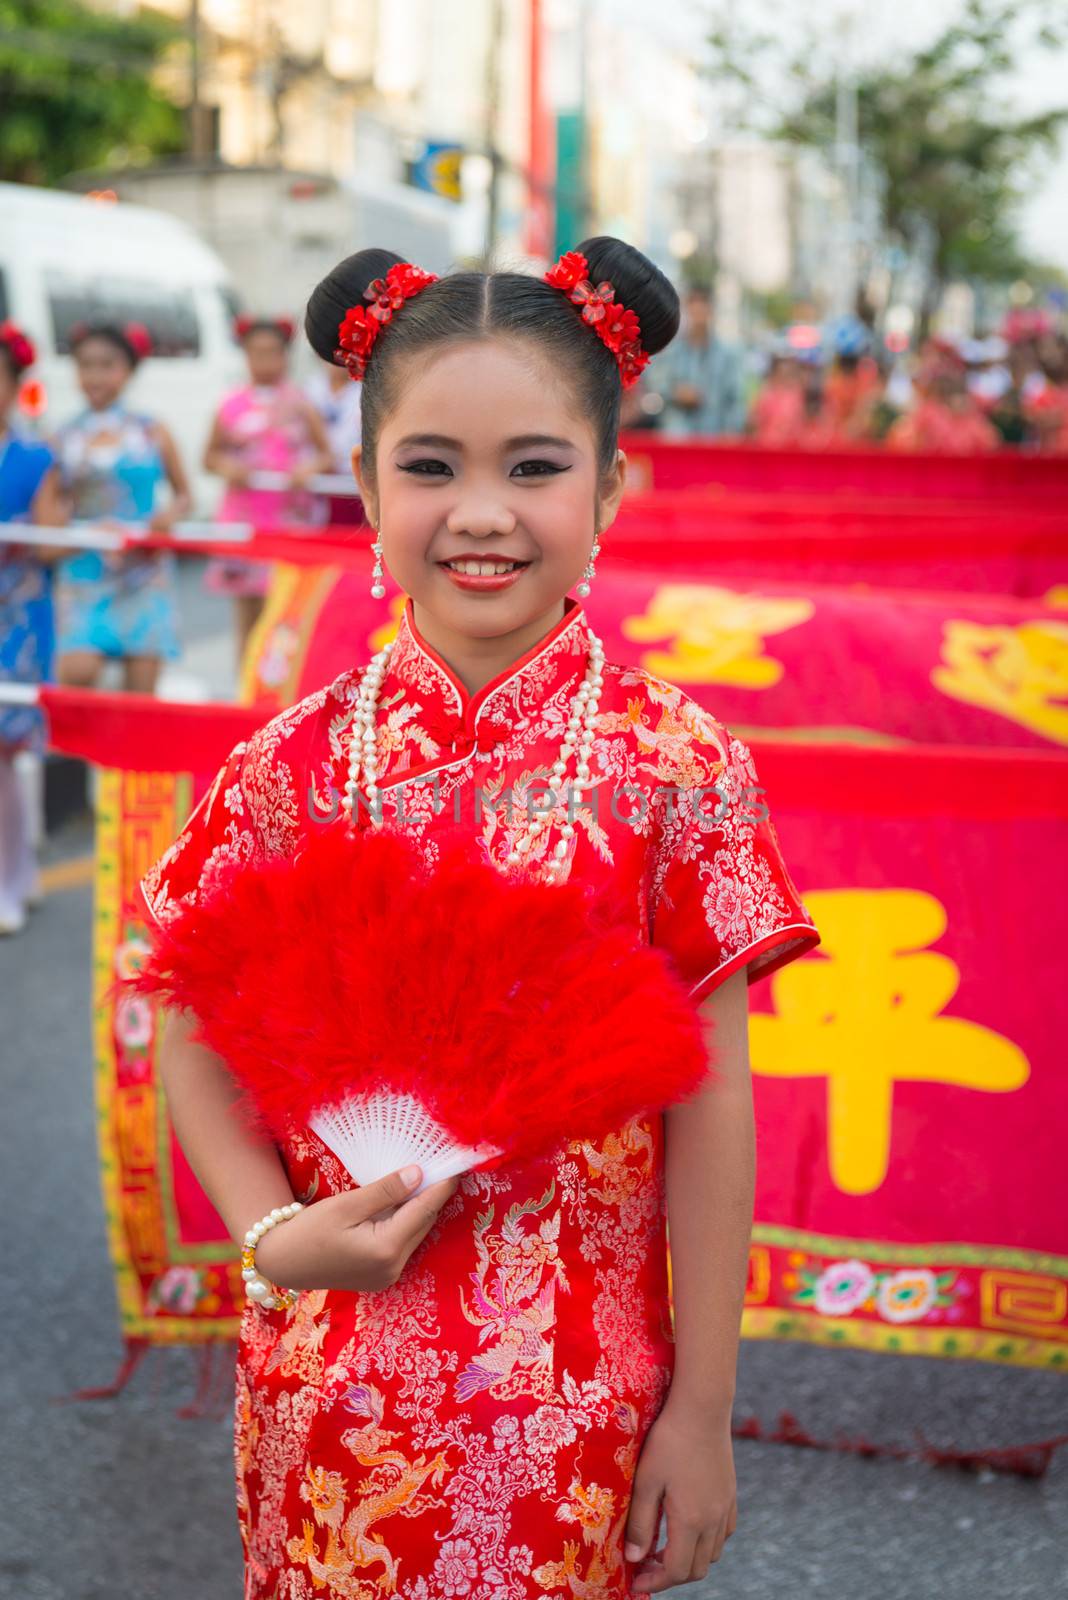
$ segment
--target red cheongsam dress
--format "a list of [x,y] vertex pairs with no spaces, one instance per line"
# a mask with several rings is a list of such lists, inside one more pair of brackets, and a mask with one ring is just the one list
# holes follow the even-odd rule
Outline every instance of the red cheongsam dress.
[[[547,1595],[613,1600],[632,1593],[621,1547],[631,1483],[643,1438],[664,1397],[673,1365],[666,1262],[662,1116],[637,1118],[594,1142],[572,1142],[550,1159],[466,1175],[395,1286],[373,1293],[305,1291],[291,1310],[245,1309],[237,1364],[236,1461],[239,1520],[246,1561],[245,1600],[528,1600]],[[634,667],[606,665],[591,763],[592,791],[575,812],[569,873],[594,884],[610,878],[625,890],[641,935],[668,951],[696,997],[744,966],[751,982],[817,945],[819,937],[784,865],[773,826],[753,795],[757,782],[749,749],[679,689]],[[503,863],[536,795],[542,803],[589,652],[589,627],[583,606],[569,599],[558,625],[473,696],[418,631],[409,600],[379,698],[377,760],[386,826],[396,817],[421,834],[465,818],[493,859]],[[345,826],[339,810],[361,670],[355,667],[274,719],[234,750],[179,837],[142,882],[156,919],[196,897],[224,861],[294,853],[313,826]],[[307,1203],[353,1185],[335,1157],[308,1131],[283,1147],[294,1195]],[[303,930],[306,938],[345,937],[341,928]],[[511,822],[499,797],[512,788]]]

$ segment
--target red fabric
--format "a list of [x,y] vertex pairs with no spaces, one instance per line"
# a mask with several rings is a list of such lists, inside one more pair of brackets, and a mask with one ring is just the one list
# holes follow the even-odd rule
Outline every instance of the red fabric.
[[910,552],[896,552],[891,541],[866,540],[853,543],[800,539],[773,544],[738,538],[683,546],[665,546],[662,537],[644,537],[615,545],[609,557],[599,557],[598,574],[631,565],[647,572],[658,566],[662,577],[724,582],[739,586],[768,582],[931,592],[1040,599],[1064,582],[1065,558],[1027,553],[977,557],[964,543],[948,551],[929,541],[917,543]]
[[[1065,757],[1033,750],[987,750],[980,747],[888,747],[822,742],[814,746],[784,739],[750,738],[750,749],[773,802],[801,793],[817,772],[820,790],[831,789],[845,809],[887,817],[969,816],[973,818],[1064,818],[1068,812]],[[103,766],[126,766],[135,771],[208,771],[224,759],[227,747],[251,737],[266,718],[262,707],[158,701],[147,694],[111,694],[46,686],[41,693],[51,722],[51,748]],[[507,736],[483,742],[503,745]],[[340,790],[345,778],[339,767],[337,782]],[[449,731],[448,719],[437,730]]]
[[[770,990],[751,989],[753,1055],[760,1145],[758,1211],[745,1325],[747,1336],[807,1338],[844,1346],[1056,1366],[1068,1339],[1063,1215],[1047,1204],[1060,1179],[1061,1044],[1057,1028],[1065,908],[1042,864],[1060,860],[1068,811],[1068,774],[1063,754],[899,746],[886,748],[760,739],[751,748],[799,883],[826,938],[816,957],[773,972]],[[116,1162],[126,1199],[116,1220],[125,1326],[156,1341],[226,1336],[231,1330],[231,1295],[242,1291],[221,1243],[209,1257],[197,1242],[224,1237],[183,1162],[167,1171],[152,1099],[153,1034],[143,1018],[121,1012],[114,1018]],[[108,837],[103,878],[105,975],[120,970],[141,933],[131,887],[150,847],[172,838],[187,809],[170,777],[155,779],[123,774],[121,821],[100,820]],[[852,1060],[877,1098],[858,1103],[847,1116],[848,1144],[859,1148],[882,1118],[890,1133],[888,1175],[870,1192],[851,1194],[836,1184],[829,1160],[830,1129],[843,1114],[843,1070]],[[197,822],[208,853],[241,836],[241,818],[222,804],[243,772],[238,757]],[[999,1092],[947,1076],[981,1070],[984,1054],[1011,1045],[1027,1059],[1027,1081]],[[271,814],[271,788],[252,768],[246,798],[260,827]],[[278,842],[301,803],[283,787]],[[944,1044],[943,1020],[957,1025],[953,1049]],[[166,1221],[148,1226],[156,1193]],[[130,1308],[131,1262],[141,1296]],[[789,979],[793,971],[809,974],[798,992]],[[173,889],[187,890],[193,862]],[[726,951],[719,978],[739,957]],[[911,1078],[901,1068],[914,1060],[922,1070]],[[848,1299],[833,1289],[848,1279]]]
[[[1061,1181],[1063,1073],[1058,1021],[1068,929],[1053,869],[1062,857],[1067,806],[1065,756],[1042,751],[852,747],[812,740],[753,740],[751,748],[805,902],[824,935],[820,950],[798,962],[790,945],[722,949],[717,979],[740,960],[773,976],[749,992],[760,1151],[758,1205],[744,1327],[747,1337],[808,1338],[829,1346],[1062,1367],[1068,1336],[1065,1213],[1048,1203]],[[152,1019],[114,1015],[114,1075],[105,1135],[117,1181],[109,1191],[123,1326],[156,1342],[229,1336],[242,1285],[227,1244],[188,1243],[224,1237],[187,1169],[167,1166],[168,1141],[160,1139]],[[602,1251],[555,1300],[568,1314],[549,1336],[558,1372],[570,1362],[577,1317],[594,1315],[606,1350],[620,1347],[601,1330],[635,1280],[634,1235],[621,1231],[621,1205],[644,1206],[649,1196],[645,1145],[629,1150],[600,1149],[601,1177],[590,1179],[585,1151],[574,1155],[583,1181],[577,1201],[569,1193],[558,1244],[565,1260],[582,1245],[578,1224]],[[308,755],[322,811],[330,810],[325,785],[344,774],[329,752],[351,702],[325,696],[314,743],[291,712],[253,744],[278,755],[279,778],[271,761],[231,761],[194,828],[209,854],[252,828],[270,831],[282,850],[309,801],[298,776]],[[105,981],[144,937],[131,889],[139,871],[179,830],[189,810],[185,780],[130,771],[106,777],[98,824],[104,835],[98,886],[99,952]],[[241,1390],[246,1443],[265,1424],[268,1442],[241,1460],[252,1486],[265,1454],[293,1437],[279,1410],[318,1366],[313,1340],[326,1318],[317,1311],[311,1331],[268,1332],[253,1353],[265,1375]],[[465,762],[489,716],[500,733],[487,774],[514,749],[498,691],[482,716],[454,695],[443,673],[441,718],[427,721],[442,735],[463,729]],[[456,1382],[439,1364],[451,1354],[418,1338],[398,1349],[375,1321],[373,1364],[396,1360],[417,1385]],[[842,1152],[863,1152],[875,1129],[888,1136],[886,1176],[843,1188]],[[384,642],[382,608],[352,613],[345,667]],[[397,760],[444,770],[454,752],[422,746],[419,727],[403,738]],[[644,760],[661,758],[678,729],[646,704]],[[495,1218],[480,1240],[497,1260],[509,1196],[483,1195]],[[521,1243],[555,1220],[555,1202],[517,1222]],[[321,1180],[318,1150],[292,1168],[304,1187]],[[463,1462],[445,1498],[470,1500],[471,1473]],[[727,700],[720,684],[699,687],[714,721]],[[175,854],[175,893],[185,892],[196,873]],[[636,1275],[643,1296],[656,1281],[656,1263]],[[405,1300],[415,1329],[426,1300]],[[148,701],[133,715],[150,720],[161,708]],[[623,1279],[612,1280],[605,1262],[619,1257]],[[514,714],[526,715],[532,700],[524,689]],[[691,954],[696,968],[706,955],[702,937]],[[659,906],[656,935],[670,939]],[[621,737],[606,730],[605,751]],[[294,1508],[313,1521],[307,1500]]]
[[1068,460],[1003,449],[983,455],[899,454],[876,448],[811,452],[769,448],[747,441],[675,441],[639,432],[624,435],[620,441],[628,456],[632,487],[661,490],[713,485],[732,490],[837,494],[859,491],[872,496],[884,495],[980,501],[1042,498],[1064,503],[1068,488]]
[[[983,747],[911,746],[902,750],[823,741],[817,746],[753,735],[746,743],[774,797],[801,795],[817,759],[822,780],[845,808],[879,816],[1064,817],[1068,806],[1068,771],[1062,754],[1010,749],[995,752]],[[168,702],[133,694],[116,695],[48,686],[41,690],[51,721],[51,748],[106,767],[125,767],[139,771],[208,771],[235,736],[242,744],[266,721],[263,708]],[[509,730],[487,729],[466,736],[457,748],[460,755],[508,744]],[[440,731],[451,733],[451,724],[443,716]],[[336,773],[339,793],[345,779],[340,767]],[[453,756],[451,737],[445,754]]]
[[[644,669],[679,685],[734,727],[802,736],[817,730],[838,740],[880,738],[925,744],[1052,748],[1068,746],[1068,715],[1058,688],[1068,641],[1064,611],[1040,603],[982,594],[939,593],[764,579],[745,574],[655,572],[616,564],[599,573],[587,607],[608,651],[630,653]],[[353,628],[364,611],[370,628],[374,602],[364,601],[354,578],[344,577],[322,611],[322,625],[330,628],[335,602]],[[330,668],[321,659],[312,670],[323,676]]]
[[[823,583],[864,582],[881,586],[1038,595],[1063,580],[1068,563],[1068,526],[1063,512],[1040,500],[1020,501],[1009,518],[1001,508],[955,507],[933,510],[909,500],[864,500],[803,495],[732,495],[721,498],[691,490],[637,497],[625,501],[617,522],[604,534],[598,572],[623,564],[667,572],[743,574],[751,578],[798,579]],[[369,534],[350,527],[321,528],[312,535],[296,526],[260,532],[251,541],[230,543],[159,536],[130,545],[223,557],[370,572]]]
[[1025,493],[1013,497],[1011,519],[1006,517],[1004,505],[963,500],[949,501],[911,496],[900,487],[894,494],[876,495],[845,489],[833,496],[823,492],[691,487],[632,494],[625,497],[617,526],[628,528],[652,521],[696,537],[745,531],[773,537],[808,532],[859,534],[867,530],[885,535],[896,531],[909,540],[941,530],[951,537],[976,531],[1000,549],[1015,549],[1022,537],[1061,541],[1049,547],[1063,549],[1068,526],[1068,514],[1059,502]]
[[[1040,1340],[1052,1365],[1068,1336],[1068,1213],[1049,1199],[1063,1188],[1062,1050],[1058,1023],[1066,926],[1063,894],[1051,889],[1050,868],[1061,859],[1068,811],[1068,762],[1064,756],[943,753],[918,761],[915,752],[810,752],[764,761],[777,816],[822,936],[821,949],[797,982],[787,968],[754,996],[750,1035],[764,1148],[756,1219],[767,1226],[764,1289],[750,1301],[799,1316],[816,1311],[871,1326],[880,1318],[873,1277],[911,1267],[950,1274],[953,1302],[892,1318],[923,1333],[919,1351],[1038,1358]],[[853,1305],[811,1292],[827,1266],[860,1258],[869,1292],[856,1291]],[[924,799],[909,801],[906,773]],[[808,1238],[784,1239],[785,1229],[803,1229]],[[896,763],[900,782],[885,782]]]
[[[378,1294],[303,1293],[293,1311],[246,1310],[238,1366],[237,1463],[247,1600],[318,1589],[330,1600],[371,1581],[422,1597],[505,1588],[515,1600],[532,1600],[569,1583],[609,1600],[633,1593],[622,1553],[623,1520],[638,1451],[669,1383],[672,1365],[664,1223],[662,1118],[637,1117],[601,1139],[571,1142],[562,1156],[468,1174],[394,1288]],[[701,830],[691,805],[592,805],[577,808],[569,881],[615,887],[639,936],[665,952],[695,993],[705,993],[741,964],[752,980],[813,948],[819,937],[787,873],[770,819],[750,816],[744,803],[757,779],[748,749],[684,696],[631,669],[606,666],[592,766],[598,789],[626,780],[640,793],[722,784],[725,815]],[[584,675],[589,643],[582,609],[572,602],[560,625],[473,697],[405,617],[382,687],[378,725],[385,816],[401,798],[414,833],[431,839],[459,818],[493,853],[506,855],[526,819],[487,808],[473,824],[474,793],[546,778],[562,739],[569,700]],[[346,781],[347,739],[360,669],[283,713],[230,758],[178,839],[144,879],[145,900],[162,921],[229,857],[292,854]],[[314,1201],[351,1185],[339,1164],[312,1135],[293,1135],[283,1148],[294,1195]],[[457,757],[428,737],[423,720],[453,716],[473,735],[486,725],[510,730],[489,754]],[[341,927],[301,930],[318,945],[345,934]]]
[[[705,1039],[694,1008],[662,959],[625,926],[626,908],[571,883],[551,887],[503,872],[475,854],[466,835],[440,843],[432,867],[406,835],[348,829],[343,821],[311,831],[298,857],[220,861],[196,904],[182,907],[157,932],[153,955],[131,987],[196,1014],[201,1036],[245,1088],[254,1117],[279,1139],[308,1124],[317,1110],[377,1091],[415,1097],[461,1147],[490,1147],[508,1161],[530,1160],[556,1149],[564,1137],[597,1140],[628,1120],[686,1098],[703,1084],[708,1067]],[[343,926],[346,935],[323,948],[299,930]],[[473,1092],[472,1062],[488,1064],[488,1082]],[[291,929],[297,937],[266,941],[263,929]]]
[[1017,517],[887,517],[869,510],[831,517],[808,503],[794,509],[785,498],[767,524],[734,516],[729,501],[717,507],[671,497],[626,504],[616,524],[604,534],[598,573],[617,565],[748,582],[768,580],[828,584],[862,583],[870,586],[1037,597],[1063,582],[1068,565],[1068,531],[1062,516]]
[[202,539],[161,534],[131,536],[126,543],[128,549],[167,549],[173,551],[261,561],[277,561],[307,566],[361,563],[368,558],[370,539],[367,531],[357,532],[359,524],[317,527],[311,532],[304,523],[258,529],[251,539],[229,541],[213,537]]
[[[602,691],[601,707],[616,740],[636,741],[646,757],[603,779],[588,803],[576,807],[576,833],[589,832],[597,847],[591,864],[572,842],[578,864],[600,878],[601,843],[618,837],[618,852],[630,859],[654,826],[672,849],[660,859],[654,883],[660,903],[656,942],[667,949],[678,968],[712,972],[759,937],[806,918],[782,865],[774,827],[762,813],[761,790],[749,748],[676,688],[660,685],[639,670],[614,667]],[[431,786],[435,771],[466,788],[464,799],[494,852],[518,837],[526,821],[527,780],[510,777],[533,727],[545,721],[544,756],[548,773],[564,734],[563,715],[549,698],[552,680],[571,682],[587,618],[579,602],[568,600],[566,618],[509,671],[472,698],[429,644],[419,638],[408,601],[382,691],[382,703],[403,692],[419,694],[417,717],[396,706],[390,716],[389,769],[406,822],[448,801],[448,788]],[[308,820],[325,821],[336,815],[347,778],[347,753],[329,733],[329,716],[346,718],[356,671],[349,667],[328,690],[318,691],[268,724],[260,736],[273,748],[281,732],[299,724],[303,729],[296,757],[305,762],[304,745],[325,746],[303,792],[296,792],[284,807],[256,803],[268,853],[289,855]],[[232,850],[231,795],[238,794],[246,753],[244,741],[231,754],[181,836],[145,880],[149,906],[161,921],[171,905],[196,890],[205,823],[223,830],[208,849]],[[707,909],[677,915],[677,901],[687,895],[700,907],[702,892],[690,869],[702,856],[724,850],[736,833],[742,835],[755,875],[766,891],[766,904],[734,905],[723,921],[706,894]],[[704,789],[704,819],[696,817],[668,775],[683,770],[688,781],[673,780],[679,789]],[[515,783],[516,801],[510,821],[500,798],[504,780]],[[522,671],[537,662],[540,679]],[[633,812],[640,818],[637,831],[626,820]],[[190,881],[185,861],[193,862],[197,876]],[[443,733],[447,742],[438,745],[430,730]],[[263,721],[263,708],[246,713]],[[753,965],[763,971],[771,955]],[[718,808],[720,827],[709,825]],[[801,929],[806,944],[812,929]]]
[[192,705],[160,700],[152,696],[77,689],[48,685],[39,689],[39,701],[48,714],[51,747],[98,765],[140,772],[213,772],[230,748],[264,720],[264,714],[250,707],[211,703]]
[[1060,752],[925,747],[885,748],[829,743],[816,746],[753,738],[751,748],[759,758],[761,774],[777,805],[800,806],[817,769],[820,793],[832,797],[835,809],[851,816],[890,819],[954,819],[962,821],[1068,821],[1068,759]]
[[[1065,636],[1064,611],[1038,603],[993,595],[816,584],[800,574],[796,582],[759,577],[740,563],[735,573],[653,570],[610,561],[599,569],[586,607],[610,657],[633,660],[643,669],[683,688],[716,717],[754,737],[882,738],[916,744],[1056,748],[1068,744],[1068,718],[1057,683]],[[314,593],[314,627],[306,592],[281,595],[264,620],[260,653],[250,665],[250,688],[256,701],[275,708],[333,677],[361,653],[379,648],[403,599],[396,593],[383,603],[369,595],[368,569],[328,578]],[[457,732],[445,727],[438,742],[451,743]]]

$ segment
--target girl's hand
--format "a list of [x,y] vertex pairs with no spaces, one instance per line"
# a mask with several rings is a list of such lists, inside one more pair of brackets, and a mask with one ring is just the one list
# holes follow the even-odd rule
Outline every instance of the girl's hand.
[[[655,1594],[679,1584],[702,1581],[735,1529],[737,1518],[736,1487],[729,1414],[715,1417],[670,1396],[647,1435],[636,1470],[625,1537],[625,1558],[639,1567],[632,1584],[635,1594]],[[667,1515],[667,1544],[661,1551],[653,1551],[662,1503]]]
[[396,1283],[407,1261],[436,1222],[441,1207],[458,1186],[458,1178],[444,1180],[411,1197],[422,1176],[418,1168],[410,1168],[416,1176],[408,1184],[398,1171],[372,1184],[320,1200],[304,1208],[295,1217],[264,1235],[256,1249],[256,1265],[264,1276],[284,1288],[377,1291]]

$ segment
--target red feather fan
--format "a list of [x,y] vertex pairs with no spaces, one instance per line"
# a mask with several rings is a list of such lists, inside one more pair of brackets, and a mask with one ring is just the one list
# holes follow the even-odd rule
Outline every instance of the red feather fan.
[[369,830],[356,836],[336,827],[319,829],[294,858],[229,864],[215,874],[200,903],[182,907],[157,934],[154,951],[133,986],[197,1015],[199,1037],[228,1064],[262,1125],[281,1139],[296,1126],[312,1125],[362,1184],[411,1160],[424,1166],[424,1182],[477,1165],[532,1158],[575,1138],[595,1139],[635,1116],[688,1097],[708,1079],[709,1055],[698,1014],[660,952],[642,944],[620,905],[577,884],[548,885],[502,875],[456,835],[437,835],[420,847],[396,832]]

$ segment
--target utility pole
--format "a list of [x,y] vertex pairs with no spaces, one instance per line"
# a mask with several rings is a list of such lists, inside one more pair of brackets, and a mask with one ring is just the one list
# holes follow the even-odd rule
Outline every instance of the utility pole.
[[579,107],[581,136],[580,159],[580,240],[592,232],[593,207],[593,177],[590,138],[590,64],[591,0],[579,0],[578,28],[579,32]]
[[487,205],[484,263],[487,268],[491,267],[499,230],[500,197],[499,190],[502,167],[502,161],[497,142],[500,94],[500,59],[503,37],[503,0],[490,0],[490,23],[486,62],[484,145],[490,166]]
[[204,158],[204,132],[200,85],[200,0],[189,0],[188,25],[190,44],[189,150],[192,160],[198,161]]
[[858,97],[854,54],[852,46],[856,16],[849,11],[840,17],[840,48],[836,77],[836,160],[841,188],[842,219],[840,248],[842,265],[839,277],[838,312],[845,315],[855,311],[858,291],[859,161]]
[[529,128],[527,160],[528,165],[526,247],[530,255],[548,257],[551,252],[551,182],[549,169],[552,153],[544,101],[543,23],[541,0],[528,0],[529,55],[528,64]]

